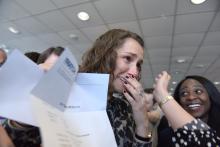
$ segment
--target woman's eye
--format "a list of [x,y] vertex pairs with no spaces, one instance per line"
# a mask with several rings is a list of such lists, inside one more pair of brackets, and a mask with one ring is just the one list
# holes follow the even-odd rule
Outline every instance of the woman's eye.
[[204,92],[200,89],[197,89],[196,91],[195,89],[195,93],[199,95],[203,93]]
[[180,97],[184,97],[188,95],[188,92],[181,92],[180,95]]
[[130,62],[128,61],[131,61],[131,57],[129,56],[123,57],[127,60],[126,61]]

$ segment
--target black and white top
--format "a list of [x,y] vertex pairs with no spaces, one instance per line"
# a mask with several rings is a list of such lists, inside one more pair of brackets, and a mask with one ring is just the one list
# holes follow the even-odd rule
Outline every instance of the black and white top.
[[220,146],[220,138],[217,136],[216,131],[212,130],[208,125],[199,119],[195,119],[190,123],[186,124],[183,128],[179,128],[178,130],[174,131],[174,136],[172,137],[172,141],[175,147],[181,147],[185,146],[190,147],[216,147]]
[[164,145],[171,147],[220,147],[220,139],[216,132],[216,131],[211,128],[205,123],[199,119],[196,119],[189,123],[183,126],[183,127],[173,131],[174,130],[170,127],[166,126],[166,120],[163,118],[161,121],[161,123],[162,124],[163,121],[163,127],[162,129],[160,124],[159,128],[158,129],[158,147],[164,147]]

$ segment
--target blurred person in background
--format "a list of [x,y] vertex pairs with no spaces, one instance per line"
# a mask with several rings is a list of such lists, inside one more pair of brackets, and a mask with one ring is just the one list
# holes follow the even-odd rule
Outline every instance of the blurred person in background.
[[38,59],[40,55],[40,53],[36,52],[25,52],[27,53],[23,54],[35,63],[37,63]]
[[0,67],[4,64],[7,59],[7,55],[4,49],[0,48]]
[[[158,139],[157,132],[157,128],[159,124],[161,118],[163,114],[160,108],[156,102],[154,101],[153,101],[153,105],[152,109],[149,110],[147,114],[148,114],[149,122],[150,122],[149,125],[149,131],[150,129],[149,138],[151,135],[152,139],[152,147],[157,147]],[[150,98],[151,96],[153,100],[153,94],[154,89],[152,88],[147,88],[143,90],[145,91],[145,92],[150,95]]]

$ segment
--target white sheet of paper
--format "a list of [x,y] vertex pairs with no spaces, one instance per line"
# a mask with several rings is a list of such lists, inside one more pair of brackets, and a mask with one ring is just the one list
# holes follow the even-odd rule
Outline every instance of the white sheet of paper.
[[42,141],[44,147],[74,147],[117,147],[114,136],[106,111],[100,111],[78,112],[62,112],[41,100],[41,99],[35,97],[33,98],[34,108],[38,110],[37,115],[38,119],[40,120],[39,123],[41,129]]
[[78,73],[76,80],[70,92],[69,98],[67,104],[63,106],[66,108],[65,112],[82,112],[87,111],[85,112],[92,111],[106,111],[107,99],[108,83],[109,79],[109,75],[107,74]]
[[67,103],[71,88],[75,80],[78,70],[78,65],[75,58],[68,49],[65,49],[54,66],[41,78],[36,87],[32,90],[32,94],[37,96],[50,104],[55,107],[61,110],[62,112],[65,108],[61,105]]
[[[44,101],[38,97],[36,92],[33,97],[33,105],[36,113],[36,118],[41,129],[42,138],[44,147],[61,147],[65,146],[72,147],[117,147],[115,140],[112,128],[107,115],[106,110],[107,96],[109,75],[106,74],[77,73],[76,80],[70,92],[69,100],[68,100],[67,104],[63,104],[64,109],[65,108],[64,112],[56,108]],[[55,86],[60,86],[59,83]],[[60,82],[56,80],[58,83]]]
[[30,92],[37,83],[42,76],[43,75],[43,71],[39,69],[39,68],[36,64],[26,57],[19,51],[18,50],[14,50],[9,56],[6,63],[4,65],[1,69],[0,72],[0,106],[0,116],[1,116],[18,121],[34,125],[36,125],[36,122],[34,118],[33,119],[33,114],[31,106],[31,101],[29,97],[30,93]]

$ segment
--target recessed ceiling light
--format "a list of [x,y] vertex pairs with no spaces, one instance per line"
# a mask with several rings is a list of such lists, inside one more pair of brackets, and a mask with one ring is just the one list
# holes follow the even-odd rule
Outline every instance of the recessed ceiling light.
[[86,12],[82,11],[81,13],[80,11],[77,15],[80,20],[85,21],[89,20],[90,18],[89,14]]
[[161,18],[163,19],[167,19],[167,16],[165,14],[161,14]]
[[194,67],[199,68],[204,68],[206,66],[202,64],[198,64]]
[[15,34],[19,34],[20,32],[20,31],[13,27],[9,27],[8,30],[13,33]]
[[181,71],[174,71],[173,74],[181,74]]
[[185,63],[186,61],[186,59],[182,59],[184,58],[180,59],[177,59],[176,62],[179,63]]
[[190,0],[192,4],[196,4],[196,5],[204,3],[206,0]]
[[220,83],[220,82],[216,81],[214,83],[215,85],[219,85]]
[[74,34],[70,34],[69,37],[74,40],[78,40],[78,36]]
[[172,82],[173,86],[174,85],[178,83],[175,81]]

